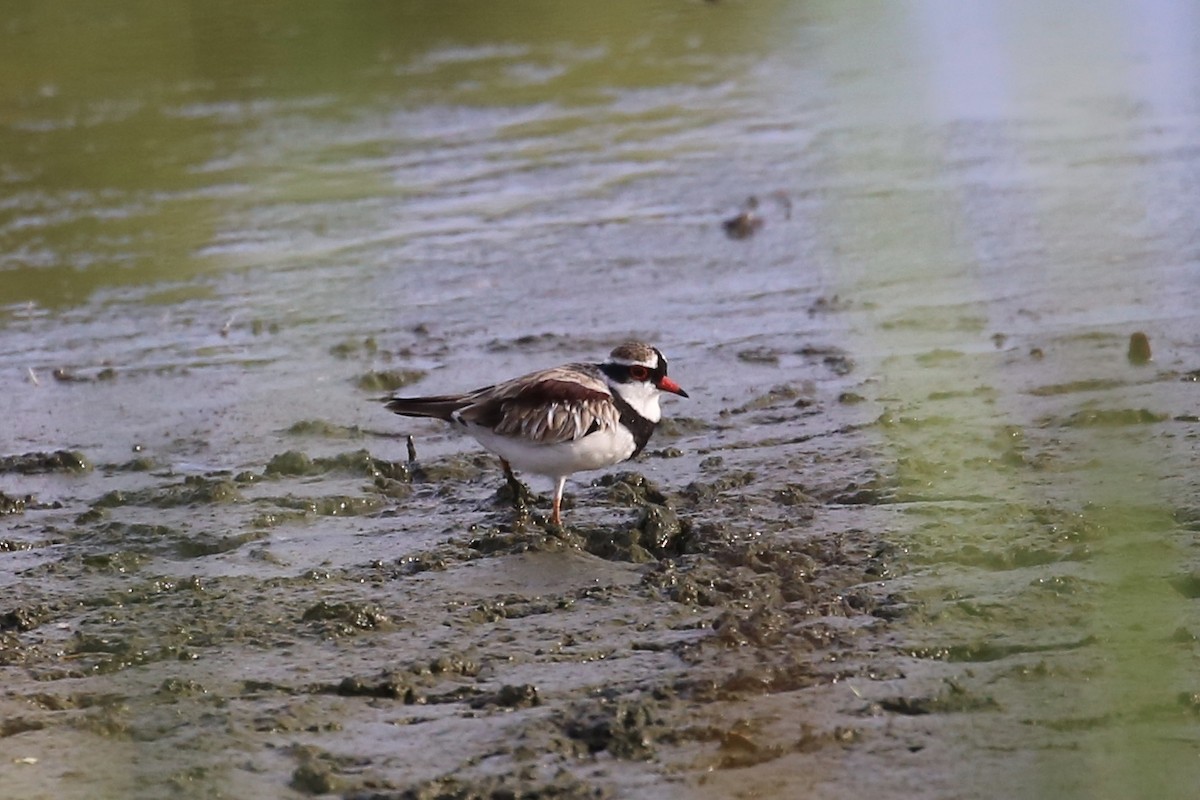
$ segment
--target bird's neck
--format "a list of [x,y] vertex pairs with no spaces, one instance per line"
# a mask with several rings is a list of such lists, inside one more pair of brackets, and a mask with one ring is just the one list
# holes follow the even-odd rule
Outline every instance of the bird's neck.
[[660,395],[660,390],[651,384],[639,382],[635,383],[619,383],[611,382],[610,387],[614,394],[626,403],[632,412],[649,423],[657,423],[661,420]]

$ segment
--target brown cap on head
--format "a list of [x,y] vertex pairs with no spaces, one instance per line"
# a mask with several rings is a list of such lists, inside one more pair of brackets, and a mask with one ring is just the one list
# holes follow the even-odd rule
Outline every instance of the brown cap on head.
[[656,367],[665,360],[657,349],[645,343],[636,341],[627,341],[614,348],[609,356],[614,362],[626,364],[640,364],[652,368]]

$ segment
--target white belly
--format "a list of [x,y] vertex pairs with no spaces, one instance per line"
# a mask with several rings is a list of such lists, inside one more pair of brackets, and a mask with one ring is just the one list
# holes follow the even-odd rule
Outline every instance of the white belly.
[[577,440],[552,444],[536,444],[523,439],[496,435],[488,429],[471,426],[469,431],[485,448],[508,461],[515,470],[558,478],[577,472],[599,469],[627,460],[635,450],[634,438],[625,427],[619,425],[613,430],[601,430]]

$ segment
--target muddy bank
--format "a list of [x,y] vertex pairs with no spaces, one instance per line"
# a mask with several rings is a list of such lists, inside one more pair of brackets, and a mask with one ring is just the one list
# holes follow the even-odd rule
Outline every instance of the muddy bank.
[[[0,737],[13,755],[5,783],[26,796],[126,797],[239,795],[377,797],[719,797],[801,791],[834,798],[850,791],[887,797],[997,795],[953,775],[964,758],[997,786],[1085,793],[1095,782],[1078,764],[1140,730],[1155,749],[1163,796],[1173,796],[1196,720],[1194,673],[1179,667],[1197,647],[1194,479],[1189,470],[1162,471],[1190,453],[1194,372],[1178,333],[1158,337],[1166,354],[1151,366],[1129,363],[1123,337],[1065,332],[967,350],[919,346],[881,358],[829,345],[794,351],[767,336],[750,348],[716,348],[692,381],[702,387],[735,363],[768,376],[792,358],[804,379],[709,392],[698,417],[679,401],[641,459],[569,486],[563,531],[548,525],[544,487],[515,503],[492,458],[426,421],[395,429],[304,416],[277,429],[275,452],[238,469],[182,473],[144,452],[111,464],[74,450],[6,455],[5,603],[0,609],[0,665],[8,677],[0,705]],[[944,319],[988,343],[966,309],[950,309]],[[349,378],[346,385],[389,425],[395,423]],[[1166,492],[1155,502],[1140,487],[1151,480]],[[866,305],[835,312],[844,318],[873,313]],[[1010,776],[1013,761],[1043,766]]]
[[[640,460],[568,485],[565,531],[548,525],[544,485],[515,504],[492,457],[430,422],[395,424],[349,370],[344,390],[366,404],[362,421],[298,415],[274,433],[275,451],[235,469],[181,472],[145,450],[109,464],[80,449],[5,455],[5,603],[0,609],[0,665],[8,676],[0,704],[0,737],[13,756],[5,782],[25,796],[85,797],[225,796],[458,797],[653,797],[871,793],[883,797],[997,795],[987,786],[1086,793],[1095,783],[1078,765],[1140,729],[1155,748],[1163,796],[1173,796],[1196,719],[1194,674],[1179,667],[1197,647],[1194,477],[1180,466],[1190,453],[1194,372],[1178,333],[1157,337],[1163,352],[1153,364],[1130,363],[1120,334],[1030,333],[997,344],[966,308],[950,308],[885,358],[832,345],[790,347],[777,338],[712,351],[693,375],[700,415],[679,400]],[[979,339],[974,350],[920,344],[927,326]],[[733,364],[765,377],[739,390],[715,388]],[[826,313],[852,323],[874,313],[864,302]],[[987,781],[964,783],[955,765],[967,758]],[[778,381],[778,363],[791,363],[800,380]],[[1166,493],[1152,502],[1139,487],[1151,479]],[[512,344],[558,349],[558,336]],[[1033,765],[1014,779],[1012,763]]]
[[[746,767],[791,754],[853,747],[861,735],[851,719],[816,715],[785,740],[758,735],[755,721],[728,712],[750,699],[826,687],[864,668],[854,652],[904,607],[878,583],[889,574],[890,550],[877,531],[836,529],[830,520],[872,480],[851,455],[861,436],[846,433],[821,445],[826,467],[822,482],[806,485],[783,463],[779,444],[737,437],[728,466],[710,436],[729,424],[677,416],[659,433],[642,464],[611,472],[568,492],[566,531],[547,527],[544,496],[516,511],[491,456],[472,454],[389,462],[363,448],[328,457],[287,449],[253,470],[185,476],[143,465],[99,465],[100,484],[137,475],[140,487],[105,491],[78,508],[18,508],[3,546],[19,558],[20,599],[0,610],[7,683],[0,726],[7,743],[37,758],[11,779],[35,797],[39,786],[54,785],[59,796],[157,796],[167,787],[181,796],[240,794],[256,787],[275,796],[335,793],[347,797],[480,797],[509,792],[529,797],[670,796],[708,771]],[[817,420],[818,408],[778,388],[730,410],[729,416],[770,415],[777,430],[786,418]],[[4,462],[75,471],[82,459],[30,453]],[[299,441],[312,433],[312,423],[291,429]]]

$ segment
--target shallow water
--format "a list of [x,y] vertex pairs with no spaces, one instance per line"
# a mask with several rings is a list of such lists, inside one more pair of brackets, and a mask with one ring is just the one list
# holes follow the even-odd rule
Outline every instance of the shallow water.
[[[1065,3],[962,4],[929,0],[853,10],[834,3],[613,3],[578,7],[360,4],[351,12],[318,4],[116,4],[103,20],[53,2],[9,12],[0,31],[0,361],[6,387],[0,456],[77,451],[91,468],[32,456],[3,462],[0,573],[0,783],[24,797],[291,796],[477,796],[503,787],[542,796],[1190,797],[1200,779],[1197,439],[1197,82],[1197,14],[1176,3],[1100,4],[1083,17]],[[658,343],[692,399],[666,400],[668,425],[618,481],[580,474],[570,486],[565,537],[512,521],[493,461],[435,425],[391,417],[373,401],[403,377],[415,393],[461,390],[560,361],[599,357],[630,334]],[[721,229],[752,194],[765,225],[741,241]],[[1141,364],[1126,354],[1132,332],[1146,333],[1154,358]]]

